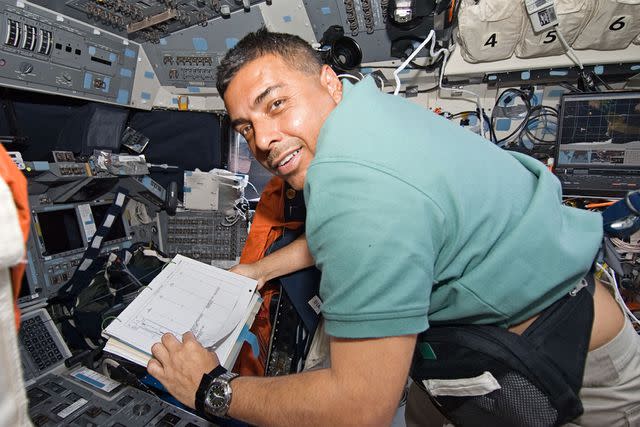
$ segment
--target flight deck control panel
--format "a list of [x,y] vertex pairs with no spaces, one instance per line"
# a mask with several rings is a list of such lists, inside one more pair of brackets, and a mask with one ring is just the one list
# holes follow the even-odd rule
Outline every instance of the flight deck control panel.
[[4,11],[0,16],[0,85],[61,94],[99,101],[129,105],[138,57],[139,45],[95,28],[34,5],[0,0],[0,8]]

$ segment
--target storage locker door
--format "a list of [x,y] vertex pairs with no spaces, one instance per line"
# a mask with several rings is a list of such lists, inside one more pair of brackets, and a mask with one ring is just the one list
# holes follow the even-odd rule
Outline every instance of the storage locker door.
[[[521,58],[526,58],[555,55],[562,55],[565,51],[558,37],[556,28],[550,28],[540,33],[534,34],[530,19],[525,19],[522,37],[519,43],[516,47],[515,54]],[[555,0],[555,7],[559,22],[558,29],[569,44],[573,43],[576,38],[584,26],[588,23],[594,4],[593,0]]]
[[472,0],[463,0],[458,13],[458,22],[457,39],[462,49],[462,57],[469,62],[485,62],[506,59],[511,57],[518,42],[522,31],[523,20],[525,19],[523,2],[511,0],[480,0],[477,4]]
[[589,21],[571,46],[575,49],[585,49],[610,50],[625,49],[640,33],[640,0],[598,0],[593,14]]

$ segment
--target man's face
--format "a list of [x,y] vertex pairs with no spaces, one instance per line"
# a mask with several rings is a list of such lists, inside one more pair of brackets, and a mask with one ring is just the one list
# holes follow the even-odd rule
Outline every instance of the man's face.
[[307,169],[315,154],[317,139],[323,123],[342,97],[342,85],[336,75],[328,66],[324,66],[319,74],[308,74],[293,68],[278,56],[269,54],[249,62],[242,67],[231,81],[225,93],[224,100],[233,128],[245,137],[254,156],[269,171],[283,178],[295,189],[303,189]]

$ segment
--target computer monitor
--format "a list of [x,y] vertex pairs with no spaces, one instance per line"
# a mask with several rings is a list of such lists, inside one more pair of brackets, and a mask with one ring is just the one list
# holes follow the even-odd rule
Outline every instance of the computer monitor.
[[556,147],[556,163],[555,170],[562,183],[563,189],[566,195],[580,196],[623,197],[628,191],[640,189],[640,92],[607,92],[603,93],[584,93],[564,95],[561,100],[559,126]]
[[19,294],[17,299],[20,301],[29,296],[32,294],[32,290],[31,290],[27,276],[27,272],[24,273],[26,274],[23,274],[21,286]]
[[39,285],[37,282],[37,278],[32,275],[28,267],[23,276],[20,291],[17,300],[18,306],[23,310],[30,306],[37,305],[45,301],[46,301],[48,293],[43,289],[45,285]]
[[[115,240],[120,239],[127,237],[126,231],[122,220],[122,216],[121,216],[114,221],[108,234],[105,239],[105,243]],[[98,204],[93,206],[92,204],[91,209],[96,227],[97,228],[101,226],[103,222],[109,208],[112,204]]]
[[41,211],[36,214],[40,232],[42,237],[42,256],[50,256],[84,247],[83,236],[81,232],[80,225],[75,208],[64,208],[64,209]]

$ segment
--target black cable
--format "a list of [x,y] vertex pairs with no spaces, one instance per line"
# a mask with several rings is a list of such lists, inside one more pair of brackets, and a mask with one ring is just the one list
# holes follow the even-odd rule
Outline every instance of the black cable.
[[[435,86],[425,89],[416,91],[414,92],[412,91],[411,93],[427,93],[432,92],[438,89],[439,87],[439,85],[435,85]],[[406,92],[406,90],[402,90],[397,93],[401,93],[405,94]],[[392,92],[386,92],[384,93],[390,94],[394,94],[393,90]]]
[[592,72],[593,76],[594,76],[604,85],[607,90],[613,90],[613,88],[607,83],[603,80],[602,79],[599,75],[594,72]]
[[[455,120],[460,117],[467,116],[471,115],[479,118],[479,114],[478,110],[468,110],[453,114],[447,118],[450,120]],[[483,110],[482,114],[484,122],[489,127],[490,139],[493,142],[496,138],[494,129],[490,122],[489,118]],[[480,129],[480,135],[484,137],[484,129]]]
[[559,82],[559,84],[560,86],[566,88],[564,89],[568,89],[573,93],[580,93],[584,92],[580,89],[567,82]]
[[[396,69],[400,66],[399,65],[397,66],[364,66],[358,67],[359,70],[366,69]],[[411,68],[407,68],[405,69],[409,69]]]
[[469,110],[460,112],[454,114],[449,117],[450,120],[454,120],[465,115],[472,115],[476,117],[478,117],[478,112],[476,111]]
[[533,145],[552,145],[555,140],[547,140],[536,137],[531,131],[530,125],[538,121],[544,117],[552,117],[556,119],[556,125],[557,127],[558,112],[555,108],[543,105],[540,105],[532,107],[530,117],[518,138],[520,145],[526,148],[526,147],[522,138],[524,133]]
[[[490,118],[486,115],[485,111],[483,109],[483,117],[486,124],[487,122],[489,129],[490,137],[489,141],[496,141],[497,137],[495,132],[495,128],[491,122]],[[481,135],[484,136],[484,134]]]
[[[444,52],[442,52],[435,58],[433,58],[434,60],[431,64],[427,65],[420,65],[416,63],[414,62],[416,61],[410,61],[409,64],[415,69],[426,71],[430,72],[433,71],[440,66],[444,59]],[[403,59],[403,61],[407,59],[409,57],[408,56]]]
[[497,145],[505,144],[512,138],[516,135],[520,135],[530,117],[531,113],[531,109],[530,96],[523,91],[519,89],[508,88],[501,93],[498,97],[495,103],[492,111],[490,123],[491,127],[495,129],[494,123],[495,119],[494,113],[499,104],[503,97],[507,94],[514,94],[521,98],[525,104],[527,111],[525,116],[521,122],[516,129],[507,136],[499,140],[495,139],[493,142]]

